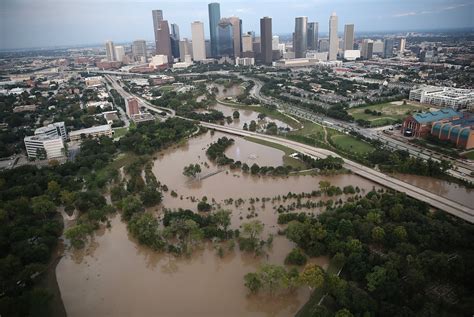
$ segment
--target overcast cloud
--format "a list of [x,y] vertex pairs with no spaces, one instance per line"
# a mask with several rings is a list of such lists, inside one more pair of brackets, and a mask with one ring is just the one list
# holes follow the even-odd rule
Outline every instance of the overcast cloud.
[[[92,44],[104,42],[109,39],[118,42],[127,42],[136,39],[153,40],[151,9],[161,9],[169,23],[177,23],[180,28],[181,37],[190,37],[190,23],[198,20],[205,22],[206,36],[209,37],[207,7],[208,1],[194,0],[74,0],[0,0],[0,49],[64,45]],[[320,32],[327,32],[329,16],[334,10],[339,17],[339,30],[342,31],[344,23],[355,23],[355,31],[381,31],[404,30],[409,31],[474,27],[474,2],[470,0],[292,0],[285,1],[277,0],[251,0],[222,0],[221,5],[221,16],[239,16],[243,21],[243,31],[255,30],[259,34],[259,19],[265,15],[273,18],[273,34],[290,34],[293,30],[295,16],[308,16],[309,20],[320,22]]]

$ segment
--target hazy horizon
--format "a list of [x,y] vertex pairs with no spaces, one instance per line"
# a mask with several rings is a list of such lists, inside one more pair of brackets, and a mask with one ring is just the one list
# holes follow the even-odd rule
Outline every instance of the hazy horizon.
[[[136,0],[132,1],[118,0],[46,0],[42,1],[26,0],[4,0],[0,6],[1,34],[0,50],[21,49],[27,48],[95,45],[110,40],[118,43],[141,39],[151,41],[153,37],[151,10],[162,9],[165,20],[179,25],[181,38],[190,36],[190,23],[197,20],[204,22],[206,38],[209,38],[207,5],[210,1],[168,0],[164,1]],[[242,20],[242,27],[244,32],[252,30],[259,34],[259,19],[264,16],[272,17],[273,33],[282,35],[291,34],[294,27],[294,18],[298,16],[308,16],[308,20],[319,22],[320,33],[327,33],[329,15],[335,10],[339,18],[339,32],[343,32],[343,24],[354,23],[356,32],[393,32],[441,30],[474,28],[474,3],[468,0],[421,0],[417,1],[399,0],[347,0],[279,1],[238,1],[218,1],[221,5],[221,16],[239,16]]]

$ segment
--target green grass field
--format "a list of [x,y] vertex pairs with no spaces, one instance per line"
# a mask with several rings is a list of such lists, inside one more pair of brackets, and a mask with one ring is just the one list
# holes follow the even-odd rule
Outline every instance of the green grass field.
[[470,160],[474,160],[474,150],[472,151],[471,151],[466,154],[465,155],[466,158]]
[[115,128],[114,131],[114,138],[118,138],[123,136],[127,133],[128,129],[123,127],[121,128]]
[[348,152],[352,152],[358,154],[364,155],[369,153],[373,151],[374,147],[370,144],[363,141],[359,140],[354,137],[349,135],[339,134],[331,135],[331,139],[335,146],[343,151]]
[[[392,124],[398,120],[403,120],[407,116],[415,111],[425,111],[429,110],[429,106],[423,106],[419,105],[409,104],[408,103],[404,105],[399,102],[393,102],[389,103],[386,103],[357,108],[353,108],[348,111],[356,120],[361,119],[366,120],[371,122],[371,126],[375,127],[380,126]],[[376,116],[363,112],[367,109],[374,111],[381,112],[381,116]]]

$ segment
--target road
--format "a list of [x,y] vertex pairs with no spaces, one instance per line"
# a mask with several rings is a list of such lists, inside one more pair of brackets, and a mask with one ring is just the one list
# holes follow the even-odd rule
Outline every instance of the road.
[[175,116],[175,111],[171,109],[167,108],[159,107],[152,104],[143,98],[134,94],[125,91],[121,85],[117,82],[118,79],[109,75],[105,75],[105,76],[111,83],[113,88],[124,98],[126,103],[127,98],[132,97],[136,98],[139,102],[139,106],[143,107],[150,111],[162,113],[163,111],[167,113],[171,116]]
[[[353,173],[377,183],[383,186],[406,194],[411,197],[427,203],[432,206],[472,223],[474,223],[474,209],[444,197],[439,196],[426,190],[417,187],[362,165],[343,158],[344,162],[345,168],[352,170]],[[335,153],[325,149],[321,149],[273,136],[265,135],[216,124],[201,122],[201,125],[219,131],[245,137],[251,137],[266,141],[268,141],[288,147],[298,152],[317,158],[324,158],[330,155],[340,157]]]
[[[474,209],[444,197],[439,196],[435,194],[402,181],[347,159],[343,158],[345,167],[351,170],[356,174],[388,188],[405,193],[409,196],[427,203],[432,206],[472,223],[474,223]],[[298,152],[317,158],[324,158],[330,155],[337,157],[341,157],[332,151],[306,145],[274,136],[266,135],[211,123],[199,122],[202,126],[214,129],[219,131],[244,137],[248,136],[282,145],[290,148]],[[115,79],[110,78],[115,89],[123,96],[132,96],[121,88]],[[153,111],[162,111],[162,110],[138,97],[145,107]],[[256,84],[252,90],[259,93],[261,87]],[[175,112],[172,111],[171,116],[175,116]],[[338,128],[344,129],[342,126]]]
[[407,151],[411,155],[426,160],[431,159],[438,162],[442,160],[447,160],[453,164],[453,169],[447,170],[448,174],[454,177],[465,181],[474,183],[474,178],[471,173],[474,173],[474,167],[461,160],[452,158],[442,154],[426,149],[421,149],[410,144],[395,139],[384,134],[377,129],[361,128],[355,123],[346,122],[323,116],[291,104],[288,104],[281,101],[276,101],[269,97],[262,95],[261,90],[263,83],[257,79],[248,77],[241,75],[237,76],[244,80],[252,80],[255,84],[254,88],[250,92],[251,95],[262,103],[273,105],[289,114],[315,122],[337,130],[341,132],[350,131],[354,131],[367,138],[380,140],[383,144],[393,149],[402,149]]

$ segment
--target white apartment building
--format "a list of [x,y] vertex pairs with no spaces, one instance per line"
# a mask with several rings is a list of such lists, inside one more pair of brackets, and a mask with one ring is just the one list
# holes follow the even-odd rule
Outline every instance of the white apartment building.
[[235,60],[235,65],[238,66],[251,66],[255,65],[255,59],[253,58],[242,58],[236,57]]
[[442,107],[450,107],[456,110],[458,109],[465,108],[474,103],[474,89],[464,89],[448,87],[443,87],[429,86],[425,85],[415,89],[411,90],[409,96],[409,100],[416,101],[421,103],[430,104]]
[[43,150],[47,159],[61,158],[65,156],[65,151],[64,142],[62,138],[58,136],[48,136],[44,134],[39,134],[41,135],[28,136],[24,138],[24,142],[27,154],[29,158],[37,158],[38,154]]
[[59,136],[64,140],[62,141],[67,141],[68,136],[67,133],[66,127],[64,122],[56,122],[46,126],[36,129],[34,134],[37,136],[41,135],[45,135],[49,137],[54,137]]
[[113,134],[112,129],[110,125],[106,124],[106,125],[97,126],[89,128],[73,131],[69,133],[69,137],[71,141],[77,141],[81,140],[82,136],[89,138],[87,137],[97,138],[101,136],[106,136],[111,137]]

